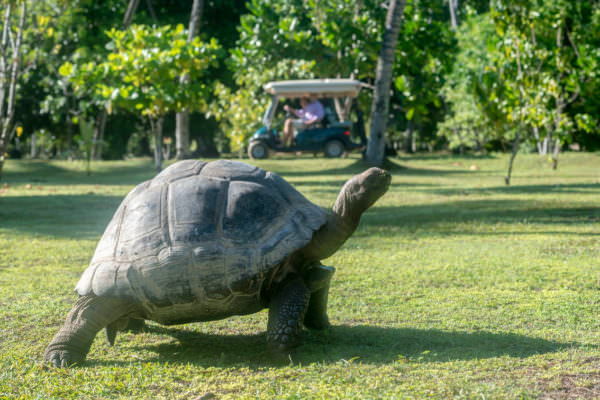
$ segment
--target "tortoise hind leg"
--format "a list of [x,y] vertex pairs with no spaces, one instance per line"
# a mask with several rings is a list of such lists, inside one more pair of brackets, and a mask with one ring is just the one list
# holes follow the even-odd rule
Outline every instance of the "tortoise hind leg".
[[311,293],[308,308],[304,320],[304,324],[307,328],[320,330],[328,328],[330,325],[327,313],[328,294],[332,277],[336,268],[319,264],[308,271],[306,280]]
[[297,277],[282,284],[274,293],[269,305],[269,312],[267,332],[267,339],[269,346],[275,350],[282,351],[288,350],[299,345],[302,328],[302,324],[309,300],[310,295],[310,291],[301,278]]
[[90,296],[81,296],[68,314],[64,324],[45,350],[44,359],[57,367],[64,367],[84,361],[95,336],[98,331],[125,316],[135,312],[136,308],[133,303],[121,299]]
[[128,322],[124,330],[125,331],[136,333],[141,332],[145,330],[146,326],[145,320],[141,318],[137,318],[131,317],[133,318],[129,318]]
[[106,337],[108,342],[110,346],[113,346],[115,341],[116,337],[118,331],[125,331],[134,333],[138,333],[143,331],[146,327],[145,320],[140,318],[125,316],[113,322],[106,326]]

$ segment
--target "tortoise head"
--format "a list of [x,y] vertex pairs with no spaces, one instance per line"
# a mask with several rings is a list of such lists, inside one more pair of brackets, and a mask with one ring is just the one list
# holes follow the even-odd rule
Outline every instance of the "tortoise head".
[[391,177],[389,173],[379,168],[371,168],[355,176],[344,184],[333,207],[332,213],[327,223],[316,232],[311,241],[302,251],[304,257],[310,260],[320,260],[328,257],[335,253],[352,234],[359,224],[362,213],[372,205],[387,191],[391,181]]
[[382,195],[386,193],[391,181],[391,175],[386,171],[379,168],[373,167],[353,177],[343,186],[337,199],[333,207],[333,212],[344,218],[348,218],[357,224],[363,212],[375,203]]

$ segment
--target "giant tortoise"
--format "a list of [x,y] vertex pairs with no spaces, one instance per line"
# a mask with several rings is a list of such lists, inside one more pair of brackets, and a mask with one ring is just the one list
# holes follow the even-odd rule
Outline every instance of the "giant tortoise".
[[371,168],[349,180],[342,188],[331,212],[314,205],[278,175],[244,163],[224,160],[209,162],[189,160],[175,163],[154,178],[135,187],[122,202],[104,232],[89,266],[82,275],[76,287],[79,298],[45,352],[45,359],[58,367],[84,361],[96,333],[105,327],[109,343],[113,344],[117,330],[122,329],[131,320],[152,320],[165,325],[222,319],[230,316],[249,314],[268,307],[267,343],[276,350],[285,351],[299,344],[302,326],[319,330],[329,326],[326,310],[330,280],[335,269],[321,265],[320,260],[331,256],[357,228],[362,213],[387,191],[392,177],[380,168]]

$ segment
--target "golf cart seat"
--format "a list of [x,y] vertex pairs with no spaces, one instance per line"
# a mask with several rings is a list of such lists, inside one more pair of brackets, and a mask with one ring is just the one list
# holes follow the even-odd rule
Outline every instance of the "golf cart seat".
[[332,125],[336,122],[337,122],[337,119],[333,110],[329,107],[324,107],[325,114],[321,121],[321,125],[322,124],[324,128],[326,128]]
[[353,125],[354,124],[350,121],[336,121],[330,124],[329,123],[329,127],[339,127],[348,129],[352,129]]

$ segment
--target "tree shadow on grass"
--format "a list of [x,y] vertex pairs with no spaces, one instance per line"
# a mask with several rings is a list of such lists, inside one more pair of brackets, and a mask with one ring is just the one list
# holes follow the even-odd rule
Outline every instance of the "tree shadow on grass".
[[[551,201],[546,202],[540,201],[483,199],[485,200],[465,200],[425,204],[393,206],[375,206],[363,216],[361,225],[365,228],[372,227],[389,227],[410,233],[416,230],[427,231],[434,236],[439,226],[454,223],[460,223],[463,230],[471,223],[478,234],[487,234],[481,228],[481,224],[535,224],[554,225],[558,224],[567,226],[582,225],[600,222],[600,207],[582,207],[574,203],[569,207],[556,207],[556,203]],[[124,196],[109,196],[90,193],[77,195],[45,195],[43,190],[39,195],[25,196],[0,196],[0,228],[28,234],[75,239],[86,239],[99,238]],[[330,190],[325,187],[315,191],[325,193],[334,201],[339,189]],[[447,235],[447,229],[443,228],[438,234]],[[359,229],[356,234],[360,236],[363,229]],[[565,230],[564,234],[576,234]]]
[[[302,192],[306,187],[311,186],[311,192],[306,194],[306,197],[309,198],[315,195],[312,193],[323,193],[332,196],[332,200],[334,200],[340,192],[343,186],[347,181],[347,179],[342,179],[338,180],[328,180],[324,181],[318,180],[304,180],[291,182],[294,187]],[[401,188],[400,190],[409,191],[437,191],[436,187],[441,186],[433,183],[403,183],[400,184]]]
[[[157,356],[143,361],[150,362],[185,364],[192,364],[204,367],[229,367],[233,366],[255,368],[286,365],[291,362],[306,364],[317,362],[331,363],[355,360],[362,363],[379,365],[392,363],[399,360],[414,362],[442,362],[460,360],[469,360],[502,357],[526,358],[534,355],[560,351],[567,348],[580,346],[576,343],[564,343],[508,333],[442,331],[434,329],[395,328],[359,325],[355,326],[340,325],[323,332],[306,332],[304,345],[295,350],[289,356],[275,356],[267,350],[265,334],[247,335],[218,335],[201,333],[187,330],[152,326],[147,327],[147,332],[160,335],[169,335],[178,341],[172,343],[134,347],[134,349],[154,352]],[[95,361],[90,360],[88,365],[109,365],[120,364],[125,362]]]
[[88,194],[74,195],[49,195],[15,196],[0,196],[0,228],[33,235],[40,235],[73,239],[86,239],[99,238],[123,198],[122,196],[112,196],[100,195],[89,192]]
[[[371,166],[360,160],[355,161],[343,167],[329,168],[318,170],[303,170],[300,168],[283,169],[277,173],[284,177],[297,177],[321,175],[334,176],[340,175],[349,177],[367,170]],[[384,166],[392,175],[419,176],[432,176],[452,174],[475,173],[472,171],[467,171],[459,169],[454,170],[450,169],[433,169],[408,167],[401,164],[396,161],[388,160]]]
[[401,155],[393,159],[398,160],[403,160],[407,161],[418,160],[435,160],[444,161],[453,160],[457,161],[466,160],[482,160],[495,159],[499,157],[491,154],[466,154],[458,155],[449,153],[447,154],[432,154],[420,153],[415,155],[403,156]]
[[36,183],[44,181],[50,176],[62,176],[68,173],[69,170],[50,162],[34,160],[24,161],[16,161],[9,160],[7,164],[11,164],[16,163],[15,168],[4,168],[2,175],[2,182],[11,184],[20,183]]
[[15,167],[4,170],[0,183],[6,183],[10,185],[29,184],[46,186],[61,185],[94,185],[98,184],[119,185],[135,185],[151,178],[157,174],[150,160],[140,160],[129,163],[122,163],[118,166],[105,165],[101,164],[92,165],[91,175],[87,175],[83,162],[79,162],[77,168],[66,168],[57,163],[49,161],[29,160],[16,162]]
[[600,191],[600,183],[572,183],[574,184],[536,185],[524,185],[502,186],[479,188],[468,188],[462,189],[458,188],[440,189],[434,189],[433,193],[444,195],[463,195],[474,194],[478,195],[485,194],[541,194],[539,193],[550,194],[567,193],[571,194],[580,193],[588,193],[592,190],[596,190]]
[[[539,224],[584,225],[600,221],[600,207],[582,207],[574,203],[569,207],[556,207],[556,202],[547,202],[515,200],[503,200],[491,199],[489,200],[467,200],[417,205],[393,206],[377,206],[367,212],[363,218],[363,223],[367,226],[398,227],[409,230],[420,229],[426,229],[435,230],[437,226],[450,223],[471,223],[475,225],[488,224],[492,225],[497,223],[512,224],[518,223]],[[483,233],[478,228],[478,234]],[[448,234],[444,230],[443,234]]]

